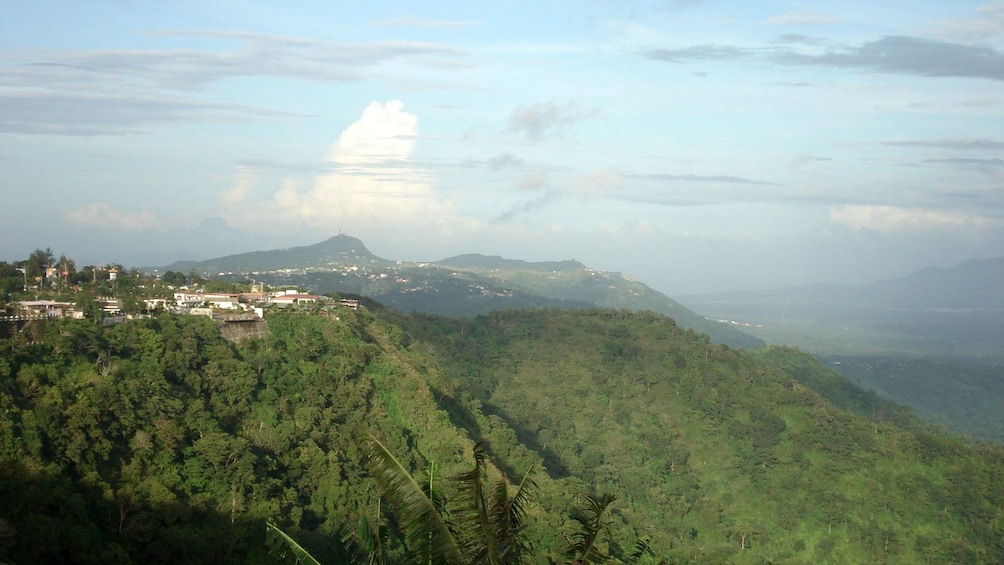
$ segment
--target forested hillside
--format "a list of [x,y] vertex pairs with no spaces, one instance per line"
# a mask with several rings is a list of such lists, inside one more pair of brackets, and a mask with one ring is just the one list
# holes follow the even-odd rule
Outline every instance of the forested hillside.
[[86,321],[49,323],[43,335],[23,334],[0,343],[0,411],[0,474],[0,561],[19,563],[64,562],[264,562],[275,562],[263,552],[266,518],[291,528],[321,558],[332,564],[349,559],[340,546],[341,527],[354,526],[361,512],[376,512],[377,502],[363,470],[357,438],[370,432],[380,437],[405,460],[423,468],[434,460],[445,472],[454,473],[471,443],[436,408],[427,383],[388,341],[389,353],[382,345],[384,326],[350,315],[345,319],[317,316],[282,315],[269,318],[272,338],[237,348],[221,339],[214,324],[204,317],[163,315],[153,320],[102,328]]
[[[654,555],[644,562],[740,563],[1003,562],[1004,455],[999,448],[964,443],[925,429],[909,415],[833,386],[824,368],[797,351],[779,348],[742,353],[714,343],[658,314],[606,310],[509,312],[462,320],[397,314],[374,307],[325,313],[280,313],[268,316],[270,338],[235,345],[223,340],[210,319],[168,315],[103,328],[87,320],[38,322],[0,345],[0,561],[15,563],[58,562],[275,562],[264,550],[265,521],[276,522],[326,564],[358,561],[352,532],[363,514],[394,532],[398,518],[389,512],[367,470],[359,438],[377,436],[416,476],[450,492],[446,478],[470,469],[474,442],[481,441],[490,460],[489,473],[516,482],[531,468],[538,487],[527,512],[525,539],[532,547],[532,563],[562,562],[586,494],[611,493],[610,534],[598,547],[616,560],[626,560],[639,540],[650,540]],[[388,560],[399,563],[411,553],[397,534],[386,539]],[[828,383],[830,397],[856,412],[844,411],[808,387]]]
[[[514,427],[523,443],[543,454],[549,475],[581,477],[593,490],[618,492],[623,498],[622,515],[641,532],[654,536],[656,548],[680,561],[757,563],[994,562],[1003,556],[1004,464],[1001,448],[971,445],[934,433],[905,410],[853,387],[808,355],[778,346],[743,354],[676,326],[671,319],[649,313],[594,310],[581,312],[506,312],[459,322],[412,317],[412,332],[434,340],[442,364],[461,376],[484,410]],[[823,393],[848,409],[838,409]]]

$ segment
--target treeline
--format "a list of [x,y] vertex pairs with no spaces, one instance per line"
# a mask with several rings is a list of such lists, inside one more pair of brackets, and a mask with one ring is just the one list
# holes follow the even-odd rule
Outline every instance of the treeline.
[[470,470],[476,441],[485,449],[487,476],[517,484],[530,468],[537,486],[522,529],[528,563],[562,562],[579,526],[574,517],[592,493],[617,494],[607,514],[610,533],[597,547],[616,562],[629,560],[640,540],[652,548],[639,562],[715,563],[916,562],[1003,562],[1004,456],[999,448],[967,443],[927,429],[896,408],[844,392],[845,411],[816,392],[831,374],[797,351],[777,347],[745,354],[714,343],[660,315],[607,310],[510,312],[460,320],[365,309],[323,314],[277,313],[268,317],[270,338],[235,345],[223,340],[210,319],[167,315],[106,327],[83,320],[58,320],[0,342],[0,562],[274,562],[265,546],[266,521],[274,522],[324,563],[354,562],[354,529],[363,516],[385,528],[387,562],[405,562],[412,553],[370,476],[360,438],[376,436],[421,484],[446,485],[444,479]]
[[94,284],[107,281],[109,277],[109,272],[113,270],[125,279],[131,278],[138,279],[140,275],[136,269],[129,270],[120,264],[101,265],[88,265],[78,268],[76,261],[62,253],[58,258],[50,248],[33,250],[26,259],[12,262],[0,261],[0,288],[3,292],[0,299],[19,292],[45,290],[59,290],[64,286]]

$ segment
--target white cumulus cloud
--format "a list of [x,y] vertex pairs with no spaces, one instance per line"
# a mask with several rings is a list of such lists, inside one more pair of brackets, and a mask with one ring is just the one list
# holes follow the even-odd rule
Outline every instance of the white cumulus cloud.
[[399,100],[385,103],[373,102],[364,111],[359,119],[344,129],[324,159],[333,171],[316,177],[308,190],[301,190],[298,184],[288,181],[274,194],[272,203],[280,214],[316,227],[332,227],[342,220],[364,219],[385,221],[427,223],[431,219],[445,219],[450,207],[438,198],[434,188],[435,179],[431,173],[412,161],[418,128],[418,117],[403,110],[405,106]]
[[415,144],[415,137],[418,132],[418,118],[412,114],[405,112],[401,101],[390,101],[385,104],[373,102],[365,109],[359,120],[345,128],[331,149],[326,160],[342,164],[377,165],[390,160],[406,161],[411,157]]

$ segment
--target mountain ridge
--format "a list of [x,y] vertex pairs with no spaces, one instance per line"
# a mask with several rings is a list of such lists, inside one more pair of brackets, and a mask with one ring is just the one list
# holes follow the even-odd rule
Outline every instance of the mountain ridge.
[[687,306],[704,312],[714,318],[741,324],[754,334],[774,343],[784,342],[823,354],[889,353],[1002,359],[998,345],[1004,338],[1004,281],[1004,257],[965,261],[952,268],[930,267],[899,277],[857,286],[822,284],[753,291],[691,295],[680,298]]
[[[361,240],[344,234],[339,234],[317,243],[309,245],[258,251],[252,251],[210,259],[195,261],[178,261],[156,270],[165,271],[169,270],[187,272],[194,269],[207,274],[226,273],[244,273],[279,268],[292,268],[296,269],[317,268],[334,264],[336,259],[361,261],[372,264],[388,264],[392,262],[373,255]],[[284,261],[283,266],[279,267],[278,261]]]
[[521,260],[507,259],[497,255],[488,256],[476,253],[468,253],[437,261],[435,264],[473,269],[508,270],[560,271],[583,269],[587,268],[585,265],[575,260],[532,262]]
[[855,301],[856,305],[865,305],[877,307],[918,308],[1004,308],[1004,286],[998,283],[1004,279],[1004,256],[994,258],[965,260],[954,267],[930,266],[899,277],[884,279],[861,285],[844,285],[828,283],[820,283],[756,290],[690,294],[680,297],[686,302],[702,303],[710,301],[757,300],[766,300],[780,296],[790,299],[804,299],[819,298],[820,291],[828,294],[822,298],[836,297]]
[[208,276],[237,281],[252,277],[257,281],[276,286],[296,286],[319,294],[349,293],[367,296],[403,312],[422,312],[455,317],[470,317],[501,309],[554,307],[577,309],[591,307],[624,308],[634,310],[650,310],[673,317],[683,326],[709,335],[712,340],[739,348],[759,347],[765,342],[726,325],[711,321],[642,283],[628,280],[619,273],[594,270],[575,260],[533,262],[472,253],[459,255],[438,261],[418,262],[391,261],[372,254],[358,238],[340,234],[313,245],[246,253],[201,261],[177,262],[163,269],[187,272],[193,269]]

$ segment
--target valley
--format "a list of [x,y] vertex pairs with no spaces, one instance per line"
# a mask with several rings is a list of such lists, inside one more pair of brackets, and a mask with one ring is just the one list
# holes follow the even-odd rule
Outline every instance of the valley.
[[971,260],[951,269],[929,268],[906,276],[857,287],[820,285],[750,292],[690,296],[682,298],[683,302],[714,320],[727,323],[766,342],[796,346],[817,355],[860,387],[873,390],[886,398],[911,407],[924,416],[955,431],[981,439],[1002,442],[1004,425],[1004,288],[997,283],[1004,277],[1004,259]]

